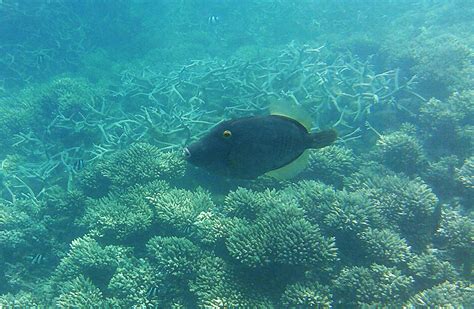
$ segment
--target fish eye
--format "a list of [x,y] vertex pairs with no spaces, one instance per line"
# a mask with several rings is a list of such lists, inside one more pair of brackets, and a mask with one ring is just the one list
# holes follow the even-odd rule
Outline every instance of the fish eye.
[[226,129],[223,133],[223,137],[228,138],[229,136],[230,138],[232,134],[231,131],[227,130]]

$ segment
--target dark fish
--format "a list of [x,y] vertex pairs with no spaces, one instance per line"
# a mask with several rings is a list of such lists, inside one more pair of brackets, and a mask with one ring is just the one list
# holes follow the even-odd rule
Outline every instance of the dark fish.
[[233,178],[252,179],[266,173],[283,167],[291,163],[301,156],[306,149],[313,148],[321,148],[329,145],[336,140],[337,136],[335,130],[330,130],[311,133],[299,122],[289,117],[278,115],[249,117],[226,121],[217,125],[203,138],[184,149],[185,158],[192,164],[214,173]]

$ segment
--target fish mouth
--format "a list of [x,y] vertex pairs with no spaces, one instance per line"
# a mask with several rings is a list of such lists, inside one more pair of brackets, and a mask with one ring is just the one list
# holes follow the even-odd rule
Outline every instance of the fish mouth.
[[182,152],[183,153],[183,157],[186,159],[189,159],[191,157],[191,153],[188,148],[189,147],[185,147]]

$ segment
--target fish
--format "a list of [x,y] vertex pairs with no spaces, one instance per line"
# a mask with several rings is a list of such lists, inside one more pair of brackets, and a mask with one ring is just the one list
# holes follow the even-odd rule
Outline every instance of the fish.
[[191,164],[215,174],[230,178],[249,179],[254,179],[262,175],[267,174],[276,178],[285,179],[293,177],[306,167],[308,157],[307,150],[321,148],[331,145],[337,138],[337,132],[333,129],[311,133],[308,126],[287,115],[274,113],[269,115],[246,117],[224,121],[216,125],[202,138],[183,149],[184,158]]
[[212,25],[214,25],[218,23],[219,21],[219,16],[213,15],[208,18],[208,23]]
[[75,161],[73,165],[73,169],[77,172],[80,171],[84,168],[85,164],[84,160],[83,159],[79,159]]

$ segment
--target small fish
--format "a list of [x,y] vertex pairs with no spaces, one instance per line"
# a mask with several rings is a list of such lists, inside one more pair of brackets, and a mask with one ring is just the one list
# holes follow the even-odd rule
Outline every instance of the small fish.
[[219,21],[219,17],[214,15],[210,16],[208,19],[208,23],[212,25],[217,24]]
[[85,161],[83,159],[80,159],[76,160],[73,164],[73,169],[75,173],[76,171],[76,173],[82,170],[85,166]]
[[[282,171],[282,175],[268,173],[278,178],[290,178],[306,167],[307,158],[305,150],[325,147],[333,143],[337,137],[336,130],[329,130],[312,133],[303,124],[292,118],[281,115],[272,115],[249,117],[225,121],[215,126],[208,134],[198,141],[183,149],[184,157],[189,163],[225,177],[247,179],[253,179],[268,172],[277,170]],[[295,172],[284,171],[284,167],[292,165]]]

